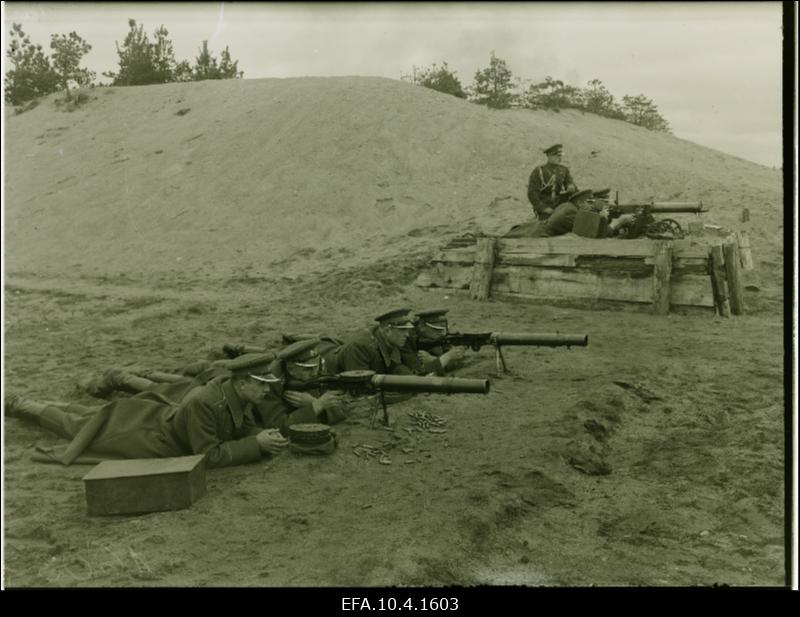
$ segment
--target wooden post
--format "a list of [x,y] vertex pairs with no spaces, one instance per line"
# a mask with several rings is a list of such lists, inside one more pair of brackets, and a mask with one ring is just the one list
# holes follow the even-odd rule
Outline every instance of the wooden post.
[[484,300],[488,298],[490,293],[492,276],[494,266],[496,241],[495,237],[478,238],[470,288],[470,296],[474,299]]
[[711,264],[710,273],[715,306],[719,315],[725,317],[730,317],[730,308],[726,286],[723,252],[721,244],[711,246]]
[[737,242],[729,242],[723,245],[723,249],[726,275],[730,300],[731,313],[735,315],[740,315],[744,313],[743,289],[742,285],[740,265],[740,258],[738,246]]
[[754,264],[751,251],[749,236],[746,231],[739,231],[735,233],[737,241],[740,255],[742,269],[745,271],[752,271],[754,268]]
[[668,314],[670,309],[671,282],[672,260],[672,247],[670,241],[656,241],[654,249],[653,290],[653,311],[657,314]]

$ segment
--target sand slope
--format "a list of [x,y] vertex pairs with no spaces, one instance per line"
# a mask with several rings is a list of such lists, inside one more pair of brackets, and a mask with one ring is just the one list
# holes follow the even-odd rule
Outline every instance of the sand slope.
[[613,187],[623,199],[701,200],[714,211],[706,220],[725,226],[733,225],[743,205],[761,217],[752,237],[757,254],[772,261],[781,248],[781,172],[631,125],[574,111],[552,112],[522,110],[494,111],[449,96],[390,79],[351,77],[246,80],[93,90],[86,106],[70,113],[57,110],[52,96],[30,112],[8,118],[6,132],[6,251],[8,271],[36,271],[104,273],[207,269],[230,272],[250,267],[254,273],[298,274],[330,260],[343,266],[364,264],[384,257],[435,248],[440,239],[466,230],[500,232],[531,214],[525,191],[530,168],[543,161],[540,149],[556,141],[566,144],[568,162],[580,187]]

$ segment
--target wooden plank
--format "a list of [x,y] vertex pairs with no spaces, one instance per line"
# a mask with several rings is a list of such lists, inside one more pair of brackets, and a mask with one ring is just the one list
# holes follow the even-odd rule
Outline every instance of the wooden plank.
[[[700,269],[704,268],[707,269],[709,265],[709,257],[695,258],[675,258],[673,255],[672,266],[673,270],[686,269]],[[654,265],[654,257],[647,257],[643,260],[646,265]]]
[[636,277],[650,277],[652,273],[652,265],[646,264],[644,259],[640,257],[626,257],[594,255],[581,255],[576,258],[576,266],[583,270],[587,270],[616,273],[624,273]]
[[494,268],[495,258],[496,238],[490,237],[479,239],[474,253],[475,255],[470,286],[470,294],[473,299],[484,300],[488,298],[491,290],[492,274]]
[[453,248],[471,247],[474,249],[476,242],[476,237],[466,237],[464,238],[454,238],[449,241],[447,245],[443,247],[443,250],[447,250]]
[[508,267],[509,268],[496,268],[493,280],[493,288],[500,292],[513,293],[526,293],[536,295],[540,297],[606,299],[648,303],[652,301],[652,283],[650,278],[635,278],[619,273],[594,272],[576,269]]
[[[633,277],[622,273],[589,271],[576,268],[568,269],[517,267],[496,267],[493,276],[493,292],[515,294],[527,294],[542,298],[568,299],[573,298],[605,300],[644,303],[653,303],[653,283],[651,277]],[[714,303],[707,275],[680,275],[675,272],[671,278],[670,305],[689,305],[713,307]]]
[[467,248],[442,250],[433,257],[432,261],[437,262],[442,262],[466,264],[473,265],[475,258],[475,253],[476,249],[474,245]]
[[[520,266],[531,266],[617,268],[634,270],[644,266],[653,266],[653,257],[629,256],[586,255],[566,254],[523,253],[498,253],[496,260],[496,265]],[[441,251],[435,255],[432,261],[438,262],[467,265],[472,265],[474,258],[474,248],[466,249]],[[708,256],[699,257],[673,258],[673,270],[688,269],[701,273],[708,268]]]
[[[602,255],[624,257],[651,257],[654,253],[654,245],[656,241],[648,239],[592,239],[580,237],[573,234],[549,238],[502,238],[498,240],[499,254],[505,257],[512,254],[562,254],[585,255]],[[696,238],[691,239],[671,240],[674,258],[705,258],[708,254],[708,243]]]
[[750,271],[754,269],[754,263],[751,252],[749,234],[745,231],[739,231],[735,233],[740,254],[741,266],[744,271]]
[[671,243],[664,241],[658,241],[655,247],[653,274],[653,310],[655,314],[665,315],[669,313],[670,306],[672,261],[672,250]]
[[[652,303],[652,271],[644,276],[632,276],[628,273],[595,271],[579,268],[512,266],[496,264],[492,278],[492,292],[517,293],[531,293],[537,297],[572,298],[597,298],[603,300]],[[680,305],[714,306],[712,291],[707,274],[693,274],[673,269],[670,301],[673,306]],[[419,286],[468,290],[472,279],[472,267],[445,263],[437,263],[420,275],[415,283]],[[529,279],[539,279],[535,283]]]
[[729,242],[723,245],[723,250],[731,313],[735,315],[740,315],[744,313],[743,287],[742,283],[740,265],[740,258],[738,246],[737,242]]
[[721,245],[716,245],[711,247],[711,275],[712,291],[714,299],[714,303],[719,316],[730,317],[730,311],[724,266],[724,259],[723,250]]
[[574,267],[576,264],[576,256],[567,254],[537,254],[533,253],[525,254],[499,254],[496,260],[496,265],[523,266],[554,267]]
[[628,256],[641,257],[653,255],[652,240],[632,240],[590,239],[576,236],[572,234],[565,235],[549,238],[501,238],[498,242],[499,253],[504,256],[516,253],[591,255]]

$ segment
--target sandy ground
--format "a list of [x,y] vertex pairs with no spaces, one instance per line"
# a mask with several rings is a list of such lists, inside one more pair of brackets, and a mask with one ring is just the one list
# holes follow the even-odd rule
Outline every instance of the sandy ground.
[[[394,305],[450,307],[452,329],[588,333],[589,347],[572,349],[510,349],[505,354],[513,373],[498,377],[490,350],[474,353],[458,376],[492,378],[489,395],[420,396],[390,408],[395,430],[369,429],[367,410],[338,426],[339,450],[319,459],[287,454],[253,465],[208,472],[208,493],[188,510],[139,516],[87,517],[81,477],[90,469],[31,463],[31,446],[58,439],[15,419],[4,420],[5,581],[8,586],[134,586],[573,585],[782,585],[784,581],[784,415],[781,173],[680,140],[589,115],[516,111],[498,113],[388,79],[341,78],[229,82],[95,90],[87,107],[71,113],[57,112],[49,100],[20,116],[7,117],[5,230],[4,387],[34,398],[93,402],[74,385],[80,377],[124,364],[168,369],[195,360],[228,341],[274,343],[282,331],[347,332]],[[460,293],[418,289],[411,284],[433,251],[464,230],[501,231],[528,215],[523,189],[539,146],[564,142],[579,186],[613,186],[629,198],[701,199],[714,210],[709,222],[750,231],[758,267],[744,316],[725,319],[706,313],[653,316],[647,310],[470,300]],[[422,410],[446,418],[446,433],[419,432],[411,414]],[[391,465],[355,455],[360,443],[386,449]],[[738,223],[741,207],[748,207],[758,222]]]

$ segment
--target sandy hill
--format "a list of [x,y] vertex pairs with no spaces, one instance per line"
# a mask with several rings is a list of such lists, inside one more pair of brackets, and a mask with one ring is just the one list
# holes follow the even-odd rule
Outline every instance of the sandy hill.
[[613,187],[623,199],[701,200],[714,210],[705,220],[734,228],[744,205],[760,218],[751,232],[756,258],[779,265],[782,248],[782,197],[781,172],[678,139],[620,122],[574,111],[554,112],[522,110],[492,111],[446,95],[385,78],[350,77],[245,80],[92,90],[89,102],[74,112],[60,111],[52,96],[27,113],[6,117],[6,271],[113,276],[125,271],[143,275],[174,270],[229,276],[240,270],[255,275],[296,275],[333,264],[349,267],[435,249],[448,237],[467,231],[501,232],[530,215],[525,189],[531,168],[542,161],[541,148],[554,142],[565,143],[567,161],[580,187]]

